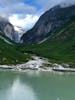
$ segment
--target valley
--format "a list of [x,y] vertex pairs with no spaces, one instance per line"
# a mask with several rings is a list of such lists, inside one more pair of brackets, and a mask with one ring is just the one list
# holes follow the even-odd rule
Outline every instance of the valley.
[[[1,17],[1,23],[0,44],[0,65],[11,65],[22,64],[27,62],[31,60],[32,60],[31,54],[34,54],[39,57],[43,57],[48,59],[50,63],[56,63],[61,65],[63,63],[67,64],[72,68],[74,68],[75,64],[75,12],[74,14],[75,9],[75,5],[71,5],[73,6],[63,8],[58,5],[52,8],[43,14],[39,19],[32,29],[30,30],[25,33],[23,33],[24,31],[25,32],[21,27],[15,27],[19,33],[17,33],[17,36],[21,35],[19,41],[13,40],[16,39],[16,36],[14,28],[7,20],[3,20]],[[11,36],[10,38],[10,34],[11,32]],[[10,25],[9,26],[9,27],[6,26]],[[68,14],[66,13],[69,12]],[[11,26],[11,31],[10,29]],[[9,34],[6,33],[8,32]],[[22,34],[20,33],[22,32]],[[12,36],[12,40],[11,38]],[[7,31],[4,31],[5,30]],[[17,38],[18,40],[18,37]]]
[[0,0],[0,100],[75,100],[75,0]]
[[26,45],[25,46],[25,50],[23,47],[23,51],[34,53],[40,56],[42,56],[48,58],[50,61],[51,62],[62,64],[60,63],[66,63],[70,65],[72,66],[70,67],[74,67],[75,65],[75,55],[74,51],[75,47],[74,49],[75,41],[75,21],[73,20],[71,20],[71,21],[63,26],[64,27],[58,30],[58,31],[48,38],[49,39],[44,42],[40,44],[28,45],[30,46]]

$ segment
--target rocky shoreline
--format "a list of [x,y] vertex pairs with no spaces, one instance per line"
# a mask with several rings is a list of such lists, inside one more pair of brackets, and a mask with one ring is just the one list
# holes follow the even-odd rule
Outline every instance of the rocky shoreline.
[[32,70],[45,71],[52,71],[52,68],[50,66],[51,63],[49,63],[48,59],[42,58],[43,57],[32,56],[32,59],[34,59],[27,62],[28,63],[14,65],[0,65],[0,70],[6,70],[17,71],[21,71]]
[[75,72],[75,69],[71,68],[70,68],[68,64],[64,64],[60,65],[55,63],[55,64],[50,63],[48,60],[48,59],[40,57],[34,56],[32,56],[33,60],[28,61],[27,63],[15,65],[0,65],[0,70],[4,70],[7,71],[5,70],[14,71],[18,71],[22,72],[23,70],[23,72],[27,70],[32,70],[43,71],[47,71],[51,72],[52,71],[65,72]]

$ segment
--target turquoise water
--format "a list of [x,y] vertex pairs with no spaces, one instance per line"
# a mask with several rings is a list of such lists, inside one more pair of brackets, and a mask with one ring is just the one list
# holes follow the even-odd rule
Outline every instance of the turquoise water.
[[57,73],[43,72],[36,72],[30,71],[28,72],[23,73],[9,72],[0,72],[0,100],[75,100],[75,74],[61,74]]

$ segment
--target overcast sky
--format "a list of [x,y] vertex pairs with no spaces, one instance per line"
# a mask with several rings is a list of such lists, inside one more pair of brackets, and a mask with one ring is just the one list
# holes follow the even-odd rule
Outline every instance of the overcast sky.
[[27,30],[31,28],[32,26],[33,28],[33,26],[36,22],[42,13],[43,13],[47,10],[56,5],[64,1],[68,2],[69,1],[71,3],[75,3],[75,0],[0,0],[0,15],[9,19],[10,22],[14,25],[22,27],[26,29]]

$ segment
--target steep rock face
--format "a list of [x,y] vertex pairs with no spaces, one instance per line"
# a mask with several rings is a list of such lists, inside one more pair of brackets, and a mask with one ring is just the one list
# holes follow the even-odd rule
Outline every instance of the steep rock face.
[[23,28],[18,26],[14,26],[15,32],[18,33],[17,41],[18,40],[17,42],[20,42],[20,39],[22,35],[26,32]]
[[21,41],[24,43],[32,44],[41,42],[42,41],[46,38],[47,38],[53,33],[60,28],[65,24],[70,21],[70,20],[74,15],[75,17],[75,5],[74,5],[67,7],[62,7],[60,5],[53,7],[53,8],[46,12],[40,17],[38,21],[32,29],[27,32],[21,37]]
[[12,40],[16,42],[18,41],[17,36],[18,38],[18,33],[16,33],[12,24],[10,23],[9,22],[7,19],[0,17],[0,30],[2,34],[6,36]]

